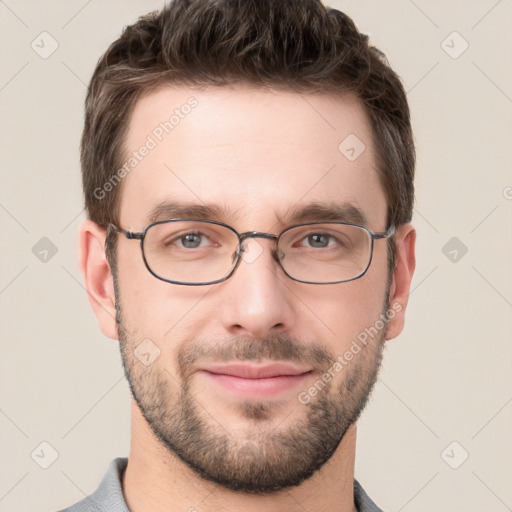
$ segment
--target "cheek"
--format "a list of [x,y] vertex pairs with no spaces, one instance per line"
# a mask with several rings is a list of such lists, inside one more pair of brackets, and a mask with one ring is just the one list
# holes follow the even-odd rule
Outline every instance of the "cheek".
[[[380,332],[384,326],[379,322],[380,316],[385,306],[384,302],[386,297],[386,282],[381,273],[378,278],[368,272],[366,275],[355,281],[325,287],[320,286],[307,290],[302,299],[307,308],[302,327],[305,333],[310,333],[327,346],[337,355],[342,354],[351,346],[352,342],[362,336],[370,330],[374,333],[375,328]],[[374,334],[374,338],[369,338],[368,343],[373,339],[377,340],[378,336]]]
[[146,268],[140,254],[134,251],[120,256],[118,260],[118,281],[123,323],[129,334],[129,339],[132,344],[136,344],[145,339],[151,339],[158,345],[162,352],[173,353],[177,350],[179,342],[194,338],[201,334],[200,329],[204,322],[197,322],[198,313],[204,315],[204,298],[210,288],[181,286],[165,282],[154,277]]

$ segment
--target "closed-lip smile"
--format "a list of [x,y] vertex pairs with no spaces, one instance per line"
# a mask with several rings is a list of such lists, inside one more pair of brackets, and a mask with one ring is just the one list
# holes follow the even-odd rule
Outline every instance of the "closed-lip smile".
[[270,363],[260,364],[238,363],[230,363],[226,364],[210,364],[199,368],[199,372],[205,374],[209,380],[230,391],[245,398],[261,399],[276,396],[297,386],[308,375],[312,372],[312,368],[286,363]]
[[282,376],[297,376],[311,371],[311,368],[302,368],[286,363],[274,363],[262,365],[253,365],[241,363],[232,363],[234,364],[216,365],[211,365],[201,369],[216,374],[229,375],[242,378],[251,379],[255,379],[268,378]]

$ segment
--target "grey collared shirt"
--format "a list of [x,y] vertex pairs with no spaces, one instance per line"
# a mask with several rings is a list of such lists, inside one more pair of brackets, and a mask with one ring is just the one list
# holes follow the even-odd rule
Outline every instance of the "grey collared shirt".
[[[121,484],[123,473],[127,465],[128,458],[116,458],[110,464],[98,488],[94,493],[68,508],[62,510],[59,512],[130,512],[125,501]],[[354,479],[354,498],[356,507],[359,512],[383,512],[368,496],[358,482]]]

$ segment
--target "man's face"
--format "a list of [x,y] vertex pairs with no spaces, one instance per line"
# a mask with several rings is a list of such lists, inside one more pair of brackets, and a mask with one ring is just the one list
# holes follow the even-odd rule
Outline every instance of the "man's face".
[[[139,243],[119,235],[117,255],[118,267],[116,298],[120,319],[119,335],[126,374],[138,406],[160,443],[202,476],[232,489],[263,493],[299,484],[331,458],[348,427],[356,420],[376,379],[386,330],[378,320],[389,307],[386,240],[375,241],[371,266],[362,278],[341,284],[318,285],[296,282],[287,277],[272,255],[273,239],[247,239],[244,257],[234,274],[225,282],[203,286],[184,286],[161,281],[148,272],[142,260]],[[312,205],[356,207],[364,215],[366,225],[374,232],[386,231],[386,200],[378,179],[370,124],[359,102],[351,96],[310,95],[232,87],[199,91],[167,87],[146,96],[135,105],[125,145],[128,156],[149,142],[148,135],[156,143],[123,181],[120,208],[120,227],[141,232],[150,222],[150,212],[160,203],[212,206],[220,213],[211,219],[227,223],[239,232],[256,231],[277,234],[292,224],[332,220],[317,216],[289,220],[290,212]],[[168,132],[156,129],[193,96],[197,101]],[[342,140],[355,141],[355,135],[366,147],[356,160],[350,148],[338,149]],[[161,218],[195,217],[198,212],[168,208]],[[375,328],[356,354],[353,343],[367,329]],[[139,360],[141,348],[157,358],[148,366]],[[349,362],[343,355],[351,349],[355,353]]]

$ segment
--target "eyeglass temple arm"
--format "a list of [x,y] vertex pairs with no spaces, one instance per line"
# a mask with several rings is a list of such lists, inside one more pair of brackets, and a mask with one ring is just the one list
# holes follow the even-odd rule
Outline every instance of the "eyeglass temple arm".
[[372,233],[372,237],[375,239],[381,239],[388,238],[392,236],[396,233],[396,227],[392,225],[386,232],[374,233]]
[[113,230],[113,231],[117,233],[122,234],[128,239],[136,239],[141,240],[145,234],[141,232],[140,233],[128,231],[121,228],[109,222],[108,227],[108,228]]

